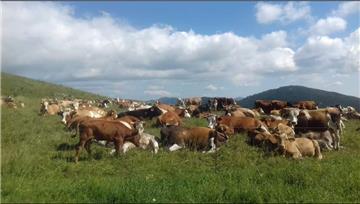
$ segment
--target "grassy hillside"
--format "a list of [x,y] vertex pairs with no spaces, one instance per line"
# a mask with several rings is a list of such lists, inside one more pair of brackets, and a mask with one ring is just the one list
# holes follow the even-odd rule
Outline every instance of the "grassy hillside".
[[4,97],[4,95],[10,95],[16,98],[22,97],[27,98],[36,99],[40,99],[44,97],[56,97],[61,98],[65,96],[68,97],[75,97],[87,99],[93,98],[103,98],[103,97],[95,94],[82,91],[59,85],[56,85],[44,82],[26,78],[2,72],[1,75],[1,93]]
[[301,86],[286,86],[275,89],[271,89],[245,98],[239,101],[240,104],[245,107],[250,107],[250,108],[254,106],[254,102],[259,99],[270,99],[268,100],[276,99],[283,100],[291,102],[294,102],[302,100],[312,100],[316,101],[319,105],[321,107],[329,106],[333,106],[337,104],[342,104],[344,107],[349,105],[354,107],[358,110],[360,110],[360,98],[345,95],[334,92],[330,92],[318,89],[309,88]]
[[[15,110],[2,107],[1,116],[1,202],[139,202],[144,203],[167,202],[306,202],[359,202],[360,182],[360,134],[354,130],[360,126],[360,121],[348,121],[342,141],[345,148],[337,152],[323,152],[324,159],[320,161],[310,158],[298,161],[266,154],[260,149],[245,144],[245,135],[236,135],[215,154],[204,154],[187,150],[170,153],[162,149],[156,156],[145,150],[131,150],[128,154],[117,157],[108,155],[111,150],[92,144],[93,155],[89,158],[84,150],[81,154],[79,165],[73,162],[74,147],[79,138],[72,138],[62,125],[58,116],[47,116],[41,117],[36,114],[39,108],[38,98],[55,93],[62,93],[88,97],[97,96],[74,90],[7,75],[2,81],[3,94],[20,96],[31,102],[24,108]],[[155,121],[147,121],[144,131],[159,137],[159,129],[152,126]],[[205,119],[187,119],[184,126],[206,126]],[[24,83],[32,86],[25,87]]]

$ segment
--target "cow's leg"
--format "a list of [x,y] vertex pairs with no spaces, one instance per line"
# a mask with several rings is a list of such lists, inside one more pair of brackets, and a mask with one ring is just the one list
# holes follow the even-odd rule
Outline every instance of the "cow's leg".
[[88,140],[85,144],[85,148],[89,155],[90,156],[91,155],[91,151],[90,146],[92,142],[92,140]]
[[213,137],[211,138],[210,139],[210,145],[211,149],[206,153],[212,153],[216,151],[216,146],[214,142],[215,138]]
[[123,138],[121,138],[123,137],[119,138],[115,140],[114,141],[116,155],[119,155],[122,150],[123,144]]
[[80,140],[80,141],[76,146],[75,162],[76,163],[78,163],[78,160],[81,148],[84,148],[84,146],[86,142],[85,140]]
[[182,147],[176,144],[173,144],[169,149],[169,151],[175,151],[181,149]]

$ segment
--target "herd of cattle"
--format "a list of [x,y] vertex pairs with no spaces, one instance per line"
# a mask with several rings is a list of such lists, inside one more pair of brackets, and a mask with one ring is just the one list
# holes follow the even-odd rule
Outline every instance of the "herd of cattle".
[[[98,101],[78,100],[55,100],[43,99],[41,103],[40,114],[60,115],[63,122],[69,130],[75,132],[74,137],[79,133],[80,140],[76,147],[75,162],[78,162],[79,152],[83,147],[90,154],[90,144],[94,142],[109,147],[114,147],[111,153],[127,152],[131,148],[139,147],[145,149],[151,149],[154,153],[158,152],[159,144],[170,151],[175,151],[186,147],[206,152],[214,152],[236,134],[242,132],[247,133],[249,144],[261,147],[267,151],[271,151],[297,159],[306,156],[315,156],[318,160],[322,158],[321,150],[337,150],[341,147],[340,142],[345,126],[343,121],[349,119],[360,119],[360,115],[354,108],[349,106],[345,108],[339,105],[319,109],[314,101],[302,101],[292,104],[278,100],[257,100],[253,109],[243,108],[232,99],[224,98],[214,98],[202,103],[201,98],[179,99],[176,105],[163,104],[157,101],[153,104],[148,104],[138,101],[119,99]],[[160,127],[160,141],[154,136],[144,132],[144,125],[146,120],[151,120],[156,117],[156,126]],[[183,126],[183,119],[191,117],[202,118],[208,122],[208,127],[195,127],[189,128]],[[127,110],[119,113],[113,110],[104,111],[111,104]]]

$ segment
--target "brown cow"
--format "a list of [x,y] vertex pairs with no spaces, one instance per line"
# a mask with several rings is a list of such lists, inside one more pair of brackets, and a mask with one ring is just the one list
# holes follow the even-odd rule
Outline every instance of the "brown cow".
[[334,109],[328,109],[330,108],[325,109],[311,110],[300,110],[296,108],[286,108],[281,110],[281,114],[283,118],[289,120],[292,125],[295,125],[294,129],[296,133],[305,132],[311,131],[320,132],[328,130],[335,134],[335,149],[339,149],[340,145],[340,140],[341,116],[340,112]]
[[49,102],[48,101],[44,101],[41,103],[40,114],[41,115],[43,115],[47,113],[49,115],[54,115],[58,114],[62,111],[60,106],[57,104],[49,104]]
[[114,142],[115,146],[116,153],[119,154],[122,150],[123,143],[126,141],[132,142],[134,144],[138,147],[139,145],[139,141],[140,137],[136,129],[130,129],[123,125],[123,124],[116,121],[94,120],[88,120],[83,122],[79,126],[79,130],[80,140],[76,147],[75,162],[77,163],[81,148],[85,148],[90,156],[91,153],[90,146],[93,139],[100,140],[105,140],[109,142]]
[[280,123],[285,124],[283,125],[288,125],[289,123],[289,121],[287,120],[281,119],[283,120],[278,120],[272,117],[268,117],[260,119],[269,129],[269,130],[277,128]]
[[256,129],[268,132],[268,131],[264,124],[259,120],[254,118],[248,117],[243,117],[225,116],[221,116],[216,119],[216,126],[221,125],[221,124],[224,125],[228,126],[231,130],[231,131],[235,133],[245,131],[249,131],[256,130]]
[[178,116],[187,118],[191,118],[191,116],[188,110],[183,108],[176,108],[175,111],[176,114],[178,114]]
[[216,150],[216,148],[223,144],[227,141],[228,137],[224,134],[206,127],[201,127],[187,128],[181,127],[172,126],[168,127],[165,127],[160,130],[161,136],[161,140],[163,145],[169,147],[169,151],[175,151],[185,147],[189,147],[193,149],[200,150],[211,149],[207,152],[212,152]]
[[255,108],[262,108],[263,110],[266,114],[270,114],[271,110],[280,110],[290,105],[288,102],[279,100],[256,100],[255,103]]
[[182,122],[181,118],[179,117],[177,113],[170,111],[167,112],[161,115],[157,118],[157,125],[160,126],[170,126],[168,125],[180,126]]
[[293,104],[292,106],[296,108],[302,109],[313,110],[318,109],[318,107],[315,101],[298,101],[298,102]]
[[284,156],[290,156],[295,159],[300,159],[305,156],[314,156],[321,161],[322,157],[320,147],[317,141],[315,140],[310,139],[306,138],[288,138],[284,135],[280,135],[281,142],[280,143],[280,148]]
[[168,112],[169,111],[175,112],[175,107],[172,106],[167,104],[163,104],[159,103],[160,104],[155,104],[155,106],[156,106],[164,113]]

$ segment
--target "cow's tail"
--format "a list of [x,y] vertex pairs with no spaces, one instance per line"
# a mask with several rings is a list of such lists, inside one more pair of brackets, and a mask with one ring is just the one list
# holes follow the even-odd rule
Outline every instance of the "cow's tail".
[[315,150],[315,157],[320,160],[324,157],[322,156],[320,147],[317,141],[316,140],[312,140]]

